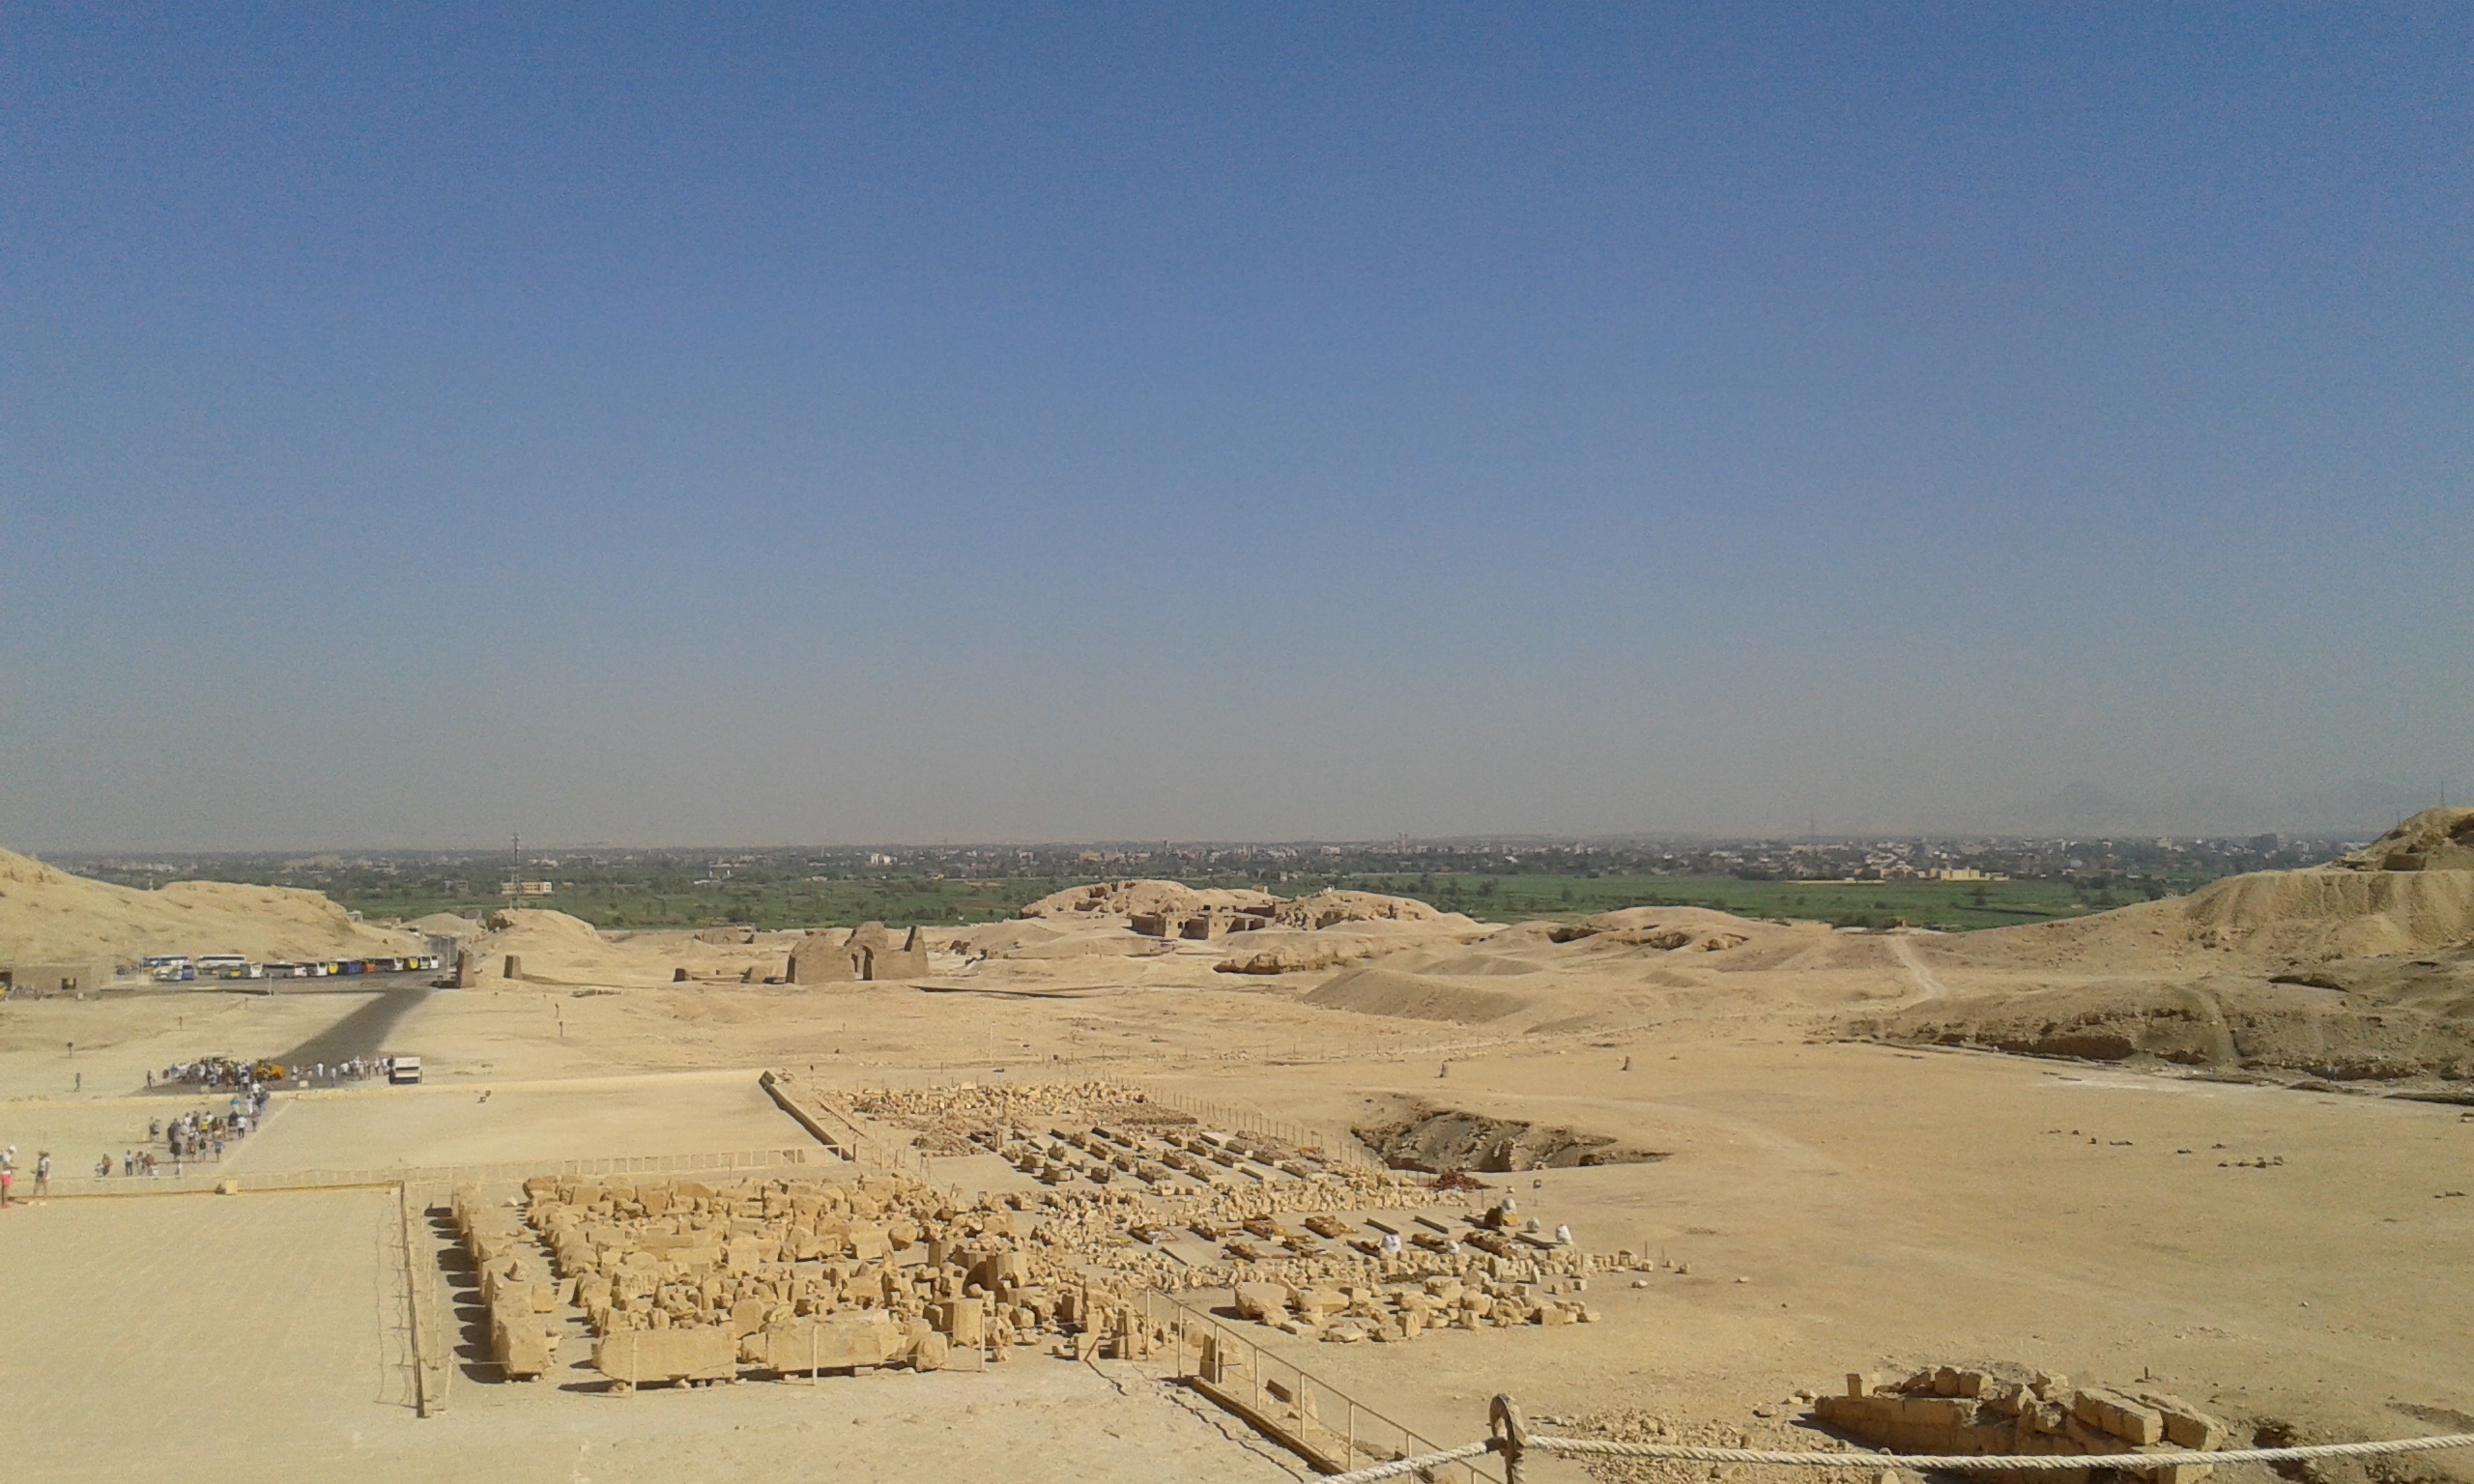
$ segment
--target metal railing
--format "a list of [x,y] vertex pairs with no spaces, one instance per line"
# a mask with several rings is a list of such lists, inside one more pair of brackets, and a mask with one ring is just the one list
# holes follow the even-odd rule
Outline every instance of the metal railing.
[[[1146,1324],[1170,1330],[1175,1378],[1202,1384],[1213,1400],[1241,1409],[1254,1423],[1323,1470],[1355,1468],[1361,1461],[1385,1462],[1442,1452],[1432,1441],[1266,1348],[1211,1314],[1152,1290],[1135,1301]],[[1469,1457],[1437,1462],[1425,1477],[1441,1484],[1508,1484],[1502,1470],[1486,1466],[1478,1449]],[[1204,1341],[1211,1342],[1214,1375],[1206,1374]]]

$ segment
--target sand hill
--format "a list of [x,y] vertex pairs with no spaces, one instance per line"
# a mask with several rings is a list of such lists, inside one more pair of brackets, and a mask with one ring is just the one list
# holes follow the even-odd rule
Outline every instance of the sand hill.
[[417,936],[360,924],[322,894],[302,890],[201,881],[178,881],[154,892],[123,887],[72,874],[24,856],[0,850],[0,961],[133,960],[145,955],[235,953],[273,960],[361,955],[394,955],[420,949]]
[[2146,903],[2086,918],[1919,942],[1918,956],[1937,972],[1999,977],[1999,986],[1951,994],[1862,1026],[1891,1039],[1988,1045],[2005,1050],[2114,1060],[2143,1056],[2186,1064],[2306,1073],[2326,1078],[2474,1077],[2474,810],[2431,810],[2416,815],[2367,848],[2321,867],[2226,877],[2186,898]]
[[2474,940],[2474,870],[2368,870],[2334,865],[2302,870],[2247,873],[2219,880],[2185,898],[2144,903],[2081,918],[1937,938],[1927,952],[1935,963],[1990,968],[2136,972],[2197,964],[2282,967],[2334,958],[2417,953]]
[[[1526,922],[1440,942],[1432,932],[1375,960],[1336,974],[1303,997],[1303,1004],[1370,1015],[1486,1026],[1499,1032],[1571,1031],[1697,1012],[1752,1013],[1800,1009],[1861,997],[1845,971],[1853,969],[1876,981],[1892,966],[1875,940],[1856,942],[1818,924],[1781,925],[1702,908],[1630,908],[1570,923]],[[1741,975],[1785,966],[1813,972],[1747,994]]]
[[2474,808],[2425,810],[2405,820],[2362,850],[2350,853],[2333,864],[2338,868],[2356,870],[2406,871],[2449,870],[2474,870]]

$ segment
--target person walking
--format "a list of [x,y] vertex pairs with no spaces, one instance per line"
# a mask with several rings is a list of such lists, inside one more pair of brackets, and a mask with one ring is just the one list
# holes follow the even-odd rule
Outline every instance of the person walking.
[[5,1209],[13,1203],[14,1186],[16,1148],[13,1145],[0,1152],[0,1209]]
[[39,1153],[35,1168],[34,1198],[38,1200],[47,1199],[52,1159],[47,1150]]

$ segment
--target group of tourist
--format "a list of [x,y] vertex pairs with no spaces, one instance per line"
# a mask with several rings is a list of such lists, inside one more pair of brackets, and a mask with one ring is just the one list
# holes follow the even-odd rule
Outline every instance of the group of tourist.
[[[243,1084],[230,1098],[228,1110],[220,1113],[189,1112],[170,1121],[151,1120],[148,1132],[150,1144],[159,1140],[166,1148],[172,1175],[184,1175],[187,1162],[195,1159],[221,1160],[227,1141],[236,1141],[255,1129],[263,1116],[271,1095],[263,1084],[251,1080]],[[162,1164],[152,1147],[144,1150],[126,1149],[120,1159],[120,1173],[125,1177],[158,1175]],[[107,1153],[99,1159],[95,1172],[98,1178],[113,1174],[113,1159]]]
[[269,1080],[331,1083],[384,1076],[392,1070],[392,1057],[358,1057],[338,1062],[283,1066],[268,1062],[246,1063],[217,1057],[172,1065],[158,1073],[148,1073],[148,1086],[190,1084],[212,1087],[245,1088]]
[[264,1064],[249,1064],[217,1057],[178,1064],[166,1068],[159,1074],[149,1073],[149,1084],[194,1084],[212,1088],[222,1087],[242,1088],[262,1079],[260,1072],[273,1070]]
[[[18,1152],[16,1146],[10,1145],[0,1151],[0,1210],[17,1203],[14,1188]],[[34,1167],[34,1179],[31,1198],[40,1199],[47,1196],[52,1156],[46,1151],[39,1152]]]

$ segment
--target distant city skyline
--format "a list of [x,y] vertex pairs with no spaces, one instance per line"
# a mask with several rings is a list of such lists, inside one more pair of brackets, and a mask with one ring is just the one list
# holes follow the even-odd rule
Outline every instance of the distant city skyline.
[[2474,512],[2473,13],[2462,9],[1611,7],[1488,10],[742,8],[725,15],[624,5],[534,13],[11,10],[0,15],[12,101],[0,128],[0,846],[36,850],[485,847],[504,838],[655,842],[1984,833],[2373,834],[2414,807],[2474,796],[2474,610],[2462,576]]

